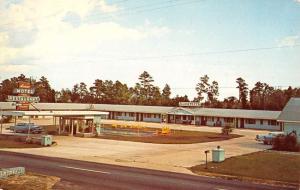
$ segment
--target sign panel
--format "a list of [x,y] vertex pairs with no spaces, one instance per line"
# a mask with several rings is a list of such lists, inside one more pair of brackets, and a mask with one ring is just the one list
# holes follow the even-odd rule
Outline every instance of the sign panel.
[[16,110],[21,111],[28,111],[29,109],[29,104],[25,103],[26,104],[21,104],[16,107]]
[[31,87],[31,86],[30,82],[19,81],[18,84],[20,89],[21,88],[30,89]]
[[8,96],[7,101],[11,102],[15,102],[16,108],[18,110],[29,110],[29,105],[32,103],[39,102],[41,98],[37,97],[31,97],[35,92],[35,90],[32,86],[31,82],[25,81],[18,81],[18,88],[16,88],[13,90],[13,94],[15,94],[15,96],[12,95]]
[[35,90],[32,88],[26,89],[28,88],[17,88],[13,90],[13,93],[16,94],[32,94],[30,95],[34,94]]
[[179,102],[179,106],[184,107],[201,107],[201,103],[199,102]]
[[38,97],[22,96],[8,96],[7,101],[14,102],[39,102],[40,100],[40,98]]
[[23,167],[16,167],[14,168],[0,169],[0,179],[4,179],[10,176],[15,175],[24,175],[25,173],[25,168]]

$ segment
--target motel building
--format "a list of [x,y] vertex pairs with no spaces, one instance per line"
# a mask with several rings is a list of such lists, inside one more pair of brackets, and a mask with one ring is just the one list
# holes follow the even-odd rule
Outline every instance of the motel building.
[[[18,116],[22,117],[36,118],[41,117],[52,117],[56,125],[63,126],[58,129],[58,132],[81,133],[80,131],[83,127],[74,128],[70,126],[90,126],[89,122],[94,122],[94,119],[89,120],[89,117],[94,117],[91,112],[102,112],[100,117],[103,119],[107,119],[129,121],[135,121],[161,123],[168,123],[198,126],[204,126],[219,127],[227,125],[230,125],[236,128],[255,129],[262,129],[274,131],[283,130],[284,120],[277,120],[282,111],[251,110],[233,109],[201,108],[199,107],[175,107],[153,106],[127,105],[99,104],[60,103],[34,103],[34,106],[30,105],[29,110],[24,112],[24,116]],[[0,111],[15,111],[16,107],[10,102],[0,102]],[[67,115],[72,113],[75,115]],[[63,113],[65,115],[58,115]]]
[[222,127],[226,125],[229,125],[235,128],[261,129],[272,130],[282,130],[282,122],[278,122],[277,119],[281,111],[250,110],[234,109],[203,108],[175,108],[168,113],[168,123],[185,124],[189,124],[193,125],[200,126],[200,125],[205,126]]
[[278,121],[283,123],[283,130],[286,134],[293,133],[297,136],[297,140],[299,144],[300,142],[300,98],[291,98],[283,110],[280,114],[278,118]]

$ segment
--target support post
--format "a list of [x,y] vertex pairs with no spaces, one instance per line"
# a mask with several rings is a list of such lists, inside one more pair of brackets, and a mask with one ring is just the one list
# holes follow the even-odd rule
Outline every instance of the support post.
[[[30,123],[28,126],[28,131],[27,138],[31,137],[30,136]],[[29,124],[31,121],[31,116],[29,116]]]
[[2,134],[3,122],[2,118],[3,120],[3,115],[1,115],[1,122],[0,120],[1,124],[1,130],[0,134]]
[[61,117],[59,117],[59,124],[58,128],[59,126],[58,131],[59,136],[61,133]]
[[71,118],[71,134],[73,137],[73,130],[74,122]]
[[[15,125],[16,127],[17,120],[17,118],[16,120],[17,116],[14,116],[14,127]],[[14,128],[14,134],[15,132],[15,127]]]

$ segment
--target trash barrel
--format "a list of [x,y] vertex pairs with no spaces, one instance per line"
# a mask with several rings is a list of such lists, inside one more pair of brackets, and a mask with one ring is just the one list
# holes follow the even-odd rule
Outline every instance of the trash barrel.
[[225,153],[224,149],[222,149],[219,147],[212,150],[212,161],[215,162],[223,162],[225,159]]
[[44,146],[51,146],[52,144],[52,136],[50,135],[43,135],[41,139],[41,145]]

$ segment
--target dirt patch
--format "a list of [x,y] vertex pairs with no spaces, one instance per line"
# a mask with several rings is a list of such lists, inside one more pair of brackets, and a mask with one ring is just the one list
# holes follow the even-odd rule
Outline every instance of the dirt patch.
[[14,141],[16,140],[12,140],[6,139],[8,140],[1,140],[0,138],[0,148],[38,148],[42,147],[41,145],[37,144],[29,144],[24,142]]
[[17,190],[50,190],[59,180],[60,182],[60,178],[53,176],[49,176],[38,174],[27,172],[26,175],[20,176],[12,176],[6,179],[2,180],[0,180],[0,188],[4,190],[12,190],[10,189]]

